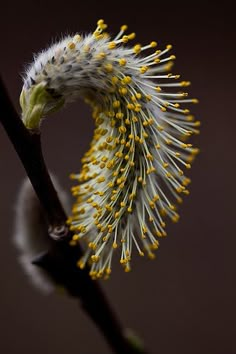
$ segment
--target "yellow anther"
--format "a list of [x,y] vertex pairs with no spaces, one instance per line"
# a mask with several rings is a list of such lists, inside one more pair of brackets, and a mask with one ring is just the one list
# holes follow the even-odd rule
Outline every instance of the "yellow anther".
[[138,182],[140,182],[140,184],[143,180],[141,176],[139,177],[138,178]]
[[77,241],[80,237],[78,234],[74,234],[76,235],[73,235],[72,239],[73,241]]
[[75,43],[74,42],[70,42],[69,44],[68,42],[68,48],[72,50],[73,49],[75,48]]
[[171,55],[170,58],[170,60],[175,60],[176,58],[176,56],[175,55]]
[[172,45],[170,44],[169,43],[166,47],[166,49],[170,50],[171,48],[172,50]]
[[94,242],[90,242],[88,245],[88,247],[94,250],[95,250],[97,246],[96,245]]
[[102,52],[100,52],[97,56],[96,58],[99,59],[104,59],[106,57],[106,53]]
[[98,183],[104,182],[105,181],[105,177],[104,176],[100,176],[97,180]]
[[147,73],[145,72],[149,69],[148,68],[147,66],[144,66],[140,68],[140,73],[145,74],[143,73]]
[[109,267],[105,269],[105,271],[106,275],[110,275],[111,273],[111,267],[110,269]]
[[157,65],[160,61],[160,59],[159,58],[155,58],[154,61]]
[[124,115],[122,112],[118,112],[117,114],[116,112],[116,118],[118,119],[122,119]]
[[128,207],[127,210],[130,214],[132,212],[132,208],[130,207]]
[[136,36],[136,34],[134,32],[130,34],[129,33],[128,38],[129,40],[133,40]]
[[180,205],[183,201],[183,199],[181,197],[178,196],[177,195],[176,200]]
[[120,31],[125,31],[129,28],[128,27],[127,25],[122,25],[120,29],[122,30]]
[[143,225],[142,228],[142,230],[144,234],[147,233],[147,229],[145,225]]
[[173,222],[177,223],[179,220],[180,216],[177,214],[176,214],[172,216],[171,219]]
[[112,233],[113,229],[112,224],[108,224],[107,226],[108,230],[108,233]]
[[103,19],[99,19],[97,22],[97,25],[101,27],[104,25],[104,20]]
[[84,269],[85,265],[85,262],[83,260],[79,260],[77,263],[77,267],[81,269]]
[[111,79],[111,80],[113,84],[118,84],[116,83],[120,80],[115,76],[114,75]]
[[115,156],[119,158],[122,158],[123,157],[123,153],[121,151],[117,151],[119,152],[116,152]]
[[157,195],[156,194],[153,198],[154,203],[155,202],[159,200],[161,198]]
[[140,53],[141,49],[141,45],[140,44],[136,44],[133,48],[134,53],[136,54]]
[[157,46],[157,42],[156,41],[152,41],[150,44],[150,48],[151,47],[153,48]]
[[90,50],[90,46],[88,45],[84,45],[83,49],[85,53],[88,53]]
[[185,149],[186,148],[188,148],[188,144],[184,143],[181,143],[180,146]]
[[74,179],[76,179],[76,174],[73,174],[73,173],[69,175],[69,178],[73,180]]
[[127,131],[126,127],[121,125],[119,128],[119,132],[121,133],[125,133]]
[[106,166],[109,170],[110,169],[114,166],[114,162],[115,161],[112,160],[108,161]]
[[113,71],[113,65],[110,63],[108,63],[104,65],[105,70],[109,73]]
[[156,242],[151,244],[150,247],[151,250],[157,250],[159,246],[159,244],[156,240]]
[[128,91],[127,88],[123,87],[122,86],[119,90],[120,94],[125,95],[126,95]]
[[125,43],[126,43],[130,40],[129,39],[128,35],[124,35],[122,38],[122,42]]
[[153,161],[154,158],[153,157],[149,152],[146,156],[147,158],[148,159],[152,161]]
[[91,258],[92,262],[98,263],[97,262],[99,261],[100,257],[96,255],[92,255]]
[[122,81],[122,84],[129,84],[133,81],[132,80],[130,76],[126,76],[122,79],[121,83]]
[[135,104],[135,110],[134,108],[135,112],[140,112],[142,107],[141,104]]
[[186,87],[190,85],[191,84],[190,81],[182,81],[181,84],[181,86]]
[[162,233],[158,230],[155,231],[156,236],[161,237],[162,237]]
[[125,66],[127,62],[125,58],[121,58],[120,60],[119,58],[119,63],[121,66]]
[[128,109],[132,110],[136,109],[135,108],[134,104],[130,103],[128,103],[127,106]]
[[131,270],[130,266],[128,265],[126,265],[124,269],[125,272],[130,272]]
[[119,108],[120,106],[120,101],[117,100],[113,102],[113,107],[115,108]]
[[195,148],[193,149],[192,149],[191,153],[194,154],[194,155],[199,153],[200,151],[200,149],[199,148]]
[[81,40],[81,36],[78,34],[77,34],[73,37],[73,41],[78,42]]
[[160,132],[164,130],[164,127],[160,125],[157,126],[158,131],[160,131]]
[[155,203],[152,201],[150,201],[149,204],[152,210],[153,209],[155,208]]
[[108,204],[106,204],[105,207],[108,211],[112,211],[112,207]]
[[153,258],[154,260],[156,256],[155,255],[153,252],[149,252],[148,255],[149,259],[153,260]]
[[189,195],[190,194],[189,190],[183,190],[183,193],[187,195]]
[[116,47],[116,43],[114,42],[109,42],[108,45],[108,49],[114,49]]

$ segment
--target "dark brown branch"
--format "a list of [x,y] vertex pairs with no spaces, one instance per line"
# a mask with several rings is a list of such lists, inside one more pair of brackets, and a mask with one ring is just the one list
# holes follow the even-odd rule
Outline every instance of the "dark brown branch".
[[119,323],[115,317],[97,281],[93,281],[90,277],[88,267],[82,270],[75,266],[78,259],[82,254],[82,249],[79,247],[71,247],[68,242],[73,236],[66,226],[66,221],[67,217],[59,200],[47,170],[42,154],[39,134],[27,130],[16,112],[8,96],[2,81],[0,81],[0,120],[22,163],[40,201],[48,221],[49,229],[49,233],[53,238],[52,245],[50,250],[45,250],[45,254],[41,255],[34,261],[35,265],[42,267],[52,276],[54,280],[65,287],[70,295],[79,299],[82,306],[86,312],[98,327],[101,331],[115,353],[120,354],[132,354],[145,353],[145,351],[137,348],[131,341],[126,338]]

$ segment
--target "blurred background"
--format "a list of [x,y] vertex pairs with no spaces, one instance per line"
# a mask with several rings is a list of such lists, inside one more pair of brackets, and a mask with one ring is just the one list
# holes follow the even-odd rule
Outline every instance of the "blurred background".
[[[202,150],[189,174],[193,181],[190,187],[190,195],[181,207],[180,223],[168,226],[168,237],[162,241],[155,261],[139,259],[135,260],[132,273],[126,274],[121,270],[119,264],[115,265],[111,280],[102,283],[105,293],[124,326],[132,328],[141,336],[152,354],[236,354],[236,256],[235,179],[236,175],[235,140],[236,123],[235,108],[236,91],[233,76],[235,69],[235,47],[236,31],[232,3],[225,1],[219,6],[212,3],[149,1],[137,3],[117,1],[39,1],[5,2],[1,5],[0,26],[1,50],[1,72],[15,106],[20,112],[18,100],[22,84],[21,75],[26,64],[32,61],[32,53],[36,53],[66,33],[93,31],[99,18],[104,18],[111,32],[116,33],[122,24],[127,23],[131,32],[135,30],[137,42],[148,43],[155,39],[161,48],[170,43],[174,46],[173,52],[177,58],[174,73],[181,73],[182,80],[191,80],[190,95],[199,98],[200,104],[193,107],[193,112],[202,122],[201,135],[195,138],[195,143]],[[0,282],[1,286],[0,301],[0,352],[13,354],[48,353],[109,354],[110,350],[99,332],[74,301],[59,295],[44,296],[31,286],[17,262],[17,253],[12,243],[15,201],[19,186],[25,173],[4,131],[0,125]],[[93,124],[89,110],[83,102],[76,102],[44,122],[42,136],[45,158],[49,169],[57,175],[64,188],[69,191],[72,184],[68,177],[69,173],[79,171],[81,158],[88,146],[93,130]]]

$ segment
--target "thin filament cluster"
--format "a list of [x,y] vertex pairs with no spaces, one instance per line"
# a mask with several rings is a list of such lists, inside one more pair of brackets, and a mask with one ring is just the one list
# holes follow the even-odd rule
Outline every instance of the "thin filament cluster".
[[94,279],[109,276],[111,272],[113,254],[120,251],[120,262],[126,272],[130,270],[132,252],[136,250],[141,257],[147,254],[150,259],[155,257],[154,251],[159,247],[159,238],[166,236],[165,226],[167,217],[177,223],[179,216],[176,206],[182,202],[182,196],[190,194],[187,187],[191,180],[184,175],[184,169],[188,169],[199,150],[186,142],[189,137],[199,133],[199,121],[194,120],[186,104],[197,103],[197,99],[189,99],[184,89],[191,84],[187,81],[180,81],[179,76],[169,72],[176,56],[168,54],[173,46],[168,45],[162,50],[156,49],[157,43],[153,41],[147,45],[136,44],[132,47],[129,42],[135,38],[135,33],[126,34],[127,26],[122,26],[118,34],[113,39],[106,31],[106,25],[103,20],[99,20],[97,28],[93,34],[69,36],[36,57],[34,62],[27,72],[24,85],[25,91],[43,81],[47,90],[54,98],[61,97],[68,102],[80,96],[91,106],[95,127],[93,138],[89,149],[82,159],[82,170],[70,177],[78,183],[71,189],[76,201],[73,207],[72,216],[67,220],[74,235],[70,242],[73,247],[81,240],[85,240],[86,250],[83,257],[78,262],[78,266],[84,268],[87,262],[91,264],[91,275]]

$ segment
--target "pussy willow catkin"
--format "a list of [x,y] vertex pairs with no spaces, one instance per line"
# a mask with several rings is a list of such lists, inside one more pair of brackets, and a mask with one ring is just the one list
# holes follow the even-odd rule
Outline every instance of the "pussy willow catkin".
[[87,246],[84,256],[78,262],[78,266],[83,268],[87,262],[91,262],[91,274],[92,278],[107,277],[111,272],[112,255],[116,252],[120,252],[120,261],[125,271],[129,271],[133,247],[142,257],[146,254],[152,259],[159,244],[158,239],[166,235],[164,218],[168,217],[174,222],[178,222],[177,204],[182,202],[181,196],[189,194],[187,187],[191,180],[184,175],[183,169],[189,169],[198,150],[185,141],[193,134],[198,134],[199,121],[195,121],[186,106],[187,103],[196,103],[197,99],[187,99],[187,94],[181,90],[189,85],[189,81],[179,81],[179,75],[173,75],[170,71],[175,55],[169,55],[172,46],[168,45],[162,50],[156,50],[157,43],[153,42],[144,46],[137,44],[132,47],[128,44],[135,36],[134,32],[125,36],[126,26],[122,26],[119,33],[113,38],[105,32],[106,26],[103,20],[99,20],[95,32],[86,36],[77,35],[68,37],[38,55],[26,73],[21,99],[24,123],[30,129],[38,129],[42,117],[80,96],[91,106],[95,125],[94,135],[89,149],[82,158],[82,168],[80,173],[71,175],[72,179],[78,181],[78,185],[72,188],[72,193],[77,199],[68,222],[74,233],[71,245],[75,246],[80,240],[84,240]]

